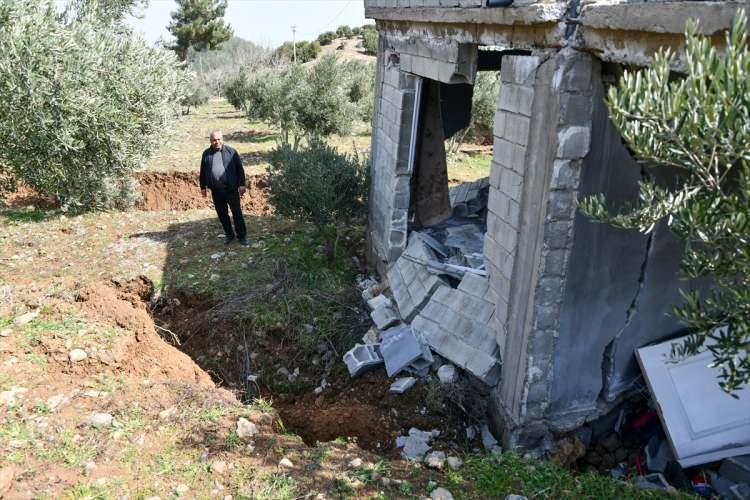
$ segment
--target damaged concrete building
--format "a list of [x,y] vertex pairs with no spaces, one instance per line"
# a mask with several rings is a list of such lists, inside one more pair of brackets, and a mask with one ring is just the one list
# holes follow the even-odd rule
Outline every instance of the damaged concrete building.
[[[649,343],[677,335],[682,327],[668,312],[679,298],[678,288],[693,286],[677,278],[680,245],[663,226],[646,235],[591,223],[577,211],[577,199],[601,192],[615,202],[634,200],[642,173],[609,119],[604,99],[607,87],[617,81],[625,67],[645,66],[658,47],[681,48],[686,20],[699,17],[702,31],[718,40],[743,2],[580,0],[559,1],[433,0],[365,0],[366,16],[376,21],[380,35],[373,128],[369,232],[370,261],[388,281],[401,318],[435,351],[492,386],[491,410],[493,429],[505,446],[540,447],[556,434],[571,431],[610,412],[640,378],[633,350]],[[495,117],[493,154],[489,180],[449,191],[444,140],[469,123],[473,85],[478,71],[499,71],[502,78]],[[486,210],[470,206],[479,193],[487,193]]]

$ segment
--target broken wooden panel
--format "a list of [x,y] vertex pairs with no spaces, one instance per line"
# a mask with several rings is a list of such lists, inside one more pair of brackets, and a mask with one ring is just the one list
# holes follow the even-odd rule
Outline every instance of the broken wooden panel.
[[723,391],[718,384],[719,369],[710,366],[713,360],[712,354],[707,350],[679,361],[671,360],[670,353],[672,344],[682,340],[679,339],[637,349],[637,358],[656,404],[659,415],[676,458],[684,468],[739,455],[750,453],[750,386],[735,393],[738,398],[734,398]]

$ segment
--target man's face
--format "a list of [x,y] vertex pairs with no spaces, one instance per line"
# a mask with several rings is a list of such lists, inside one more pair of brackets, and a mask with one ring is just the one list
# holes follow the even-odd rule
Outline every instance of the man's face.
[[222,148],[223,144],[223,138],[221,134],[211,134],[210,139],[211,147],[215,150],[219,150]]

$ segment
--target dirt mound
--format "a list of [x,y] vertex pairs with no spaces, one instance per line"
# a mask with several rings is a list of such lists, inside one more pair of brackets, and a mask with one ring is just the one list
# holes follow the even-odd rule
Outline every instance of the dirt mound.
[[213,386],[209,375],[197,366],[188,356],[169,345],[157,334],[153,321],[144,303],[153,294],[153,285],[146,277],[138,277],[123,283],[112,281],[87,286],[79,292],[77,299],[86,313],[93,318],[104,323],[126,329],[134,335],[123,338],[111,351],[111,358],[103,361],[114,365],[117,369],[156,380],[165,379],[197,383],[201,385]]
[[[198,173],[178,172],[143,172],[136,175],[140,185],[139,190],[143,198],[136,205],[136,209],[149,211],[168,210],[183,210],[203,208],[214,208],[210,197],[203,198],[200,192]],[[241,199],[243,211],[250,215],[261,216],[271,214],[271,209],[268,203],[267,184],[265,176],[261,175],[254,175],[247,178],[248,191]]]

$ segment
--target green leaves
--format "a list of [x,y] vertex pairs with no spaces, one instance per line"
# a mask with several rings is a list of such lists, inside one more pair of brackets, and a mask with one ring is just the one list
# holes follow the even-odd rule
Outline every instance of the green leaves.
[[7,13],[8,22],[0,31],[0,138],[7,146],[0,153],[0,163],[8,167],[11,176],[28,184],[41,193],[56,197],[66,209],[76,211],[124,206],[133,201],[134,185],[129,174],[150,156],[165,128],[176,115],[185,92],[189,75],[178,69],[174,55],[164,50],[151,48],[139,37],[116,29],[114,25],[99,22],[95,16],[82,16],[68,21],[58,15],[51,1],[0,0],[0,11]]
[[[609,89],[608,103],[611,119],[638,158],[654,168],[665,166],[677,167],[682,173],[676,186],[663,187],[646,177],[640,184],[638,202],[613,211],[602,194],[583,200],[580,210],[595,221],[648,232],[659,220],[667,219],[670,229],[685,243],[680,272],[685,279],[704,279],[711,283],[710,293],[683,292],[683,303],[673,309],[693,335],[674,351],[674,355],[690,355],[705,347],[712,351],[715,366],[719,368],[722,388],[731,393],[750,382],[750,50],[748,46],[745,11],[740,10],[726,36],[723,54],[713,46],[710,39],[700,35],[697,22],[691,20],[686,27],[685,75],[675,75],[670,69],[677,62],[669,50],[656,53],[651,68],[635,73],[626,72],[618,85]],[[714,342],[707,346],[708,337]]]
[[227,7],[227,0],[176,0],[179,9],[171,14],[173,19],[168,28],[176,40],[171,48],[176,52],[181,60],[185,60],[189,48],[199,51],[216,49],[231,38],[233,33],[230,27],[224,24],[223,17]]
[[282,142],[298,144],[302,138],[317,139],[336,134],[344,134],[349,131],[352,117],[358,114],[363,118],[370,119],[372,110],[369,105],[374,86],[374,68],[360,63],[339,63],[334,55],[329,55],[321,58],[316,64],[306,67],[299,65],[290,65],[281,69],[273,68],[255,72],[251,79],[243,70],[236,78],[228,80],[225,86],[225,96],[237,108],[246,111],[249,119],[263,120],[280,128]]
[[[367,188],[367,164],[358,158],[339,153],[332,147],[318,140],[313,140],[308,147],[297,150],[287,144],[283,144],[273,151],[270,160],[271,166],[268,171],[271,202],[279,214],[310,221],[318,227],[321,236],[329,246],[329,258],[331,262],[335,256],[335,242],[344,223],[365,212]],[[332,231],[327,230],[330,224],[336,224]]]

